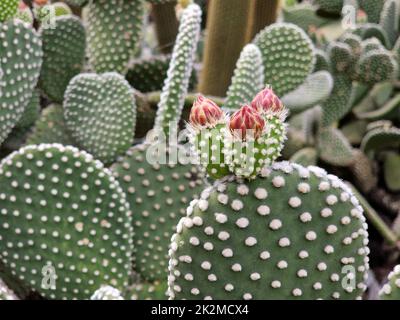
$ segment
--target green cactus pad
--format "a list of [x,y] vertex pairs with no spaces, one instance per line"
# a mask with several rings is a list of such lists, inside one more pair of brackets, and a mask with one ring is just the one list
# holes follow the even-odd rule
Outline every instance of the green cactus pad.
[[315,64],[313,72],[324,71],[330,71],[330,64],[329,57],[326,52],[320,49],[316,49],[315,52],[316,61]]
[[379,109],[369,110],[364,111],[362,110],[355,112],[356,115],[358,119],[367,119],[371,121],[381,120],[386,119],[393,119],[397,118],[400,104],[400,95],[397,95],[391,99],[387,102],[382,105]]
[[41,42],[35,31],[23,23],[19,20],[14,20],[0,25],[0,146],[5,139],[20,119],[26,107],[30,101],[39,76],[42,60],[42,55]]
[[387,51],[379,50],[373,50],[361,56],[357,66],[356,67],[356,71],[358,80],[364,83],[373,85],[373,84],[394,79],[395,76],[397,76],[398,69],[398,65],[395,59],[391,53]]
[[39,93],[36,89],[33,93],[31,98],[27,106],[26,106],[25,110],[15,128],[15,129],[19,129],[28,128],[32,126],[39,117],[40,113],[40,97]]
[[144,0],[98,0],[89,2],[87,9],[87,35],[89,62],[97,73],[111,72],[115,71],[125,75],[129,61],[137,52],[139,44],[143,21],[144,7]]
[[275,92],[278,96],[282,96],[287,93],[293,90],[303,83],[314,67],[315,58],[314,53],[314,47],[310,39],[302,29],[293,24],[287,23],[277,23],[267,27],[258,34],[253,41],[260,49],[262,54],[264,66],[264,78],[267,83],[271,84]]
[[322,126],[328,126],[338,120],[339,120],[350,111],[351,107],[352,81],[345,72],[344,74],[339,73],[335,75],[334,80],[334,86],[331,95],[325,102],[322,106],[323,111],[322,120]]
[[384,126],[382,127],[378,127],[371,130],[367,132],[362,141],[360,148],[366,155],[372,159],[376,153],[383,150],[387,150],[398,149],[400,146],[400,129],[395,127],[388,127]]
[[400,190],[400,155],[397,153],[391,152],[386,155],[383,168],[384,172],[384,176],[386,185],[390,191],[395,192],[399,192]]
[[353,150],[350,144],[346,138],[341,131],[332,127],[328,127],[320,130],[318,137],[318,146],[320,157],[321,159],[330,164],[337,166],[347,166],[353,163],[354,160],[353,155]]
[[338,14],[340,14],[342,10],[342,8],[344,4],[344,0],[314,0],[314,3],[322,10],[326,12]]
[[[170,55],[161,55],[148,58],[137,59],[132,62],[126,75],[126,78],[130,85],[140,92],[145,93],[157,91],[161,91],[165,80],[167,77],[167,73],[170,63],[171,59]],[[189,90],[195,88],[197,81],[197,77],[196,70],[193,70],[189,82]]]
[[331,64],[334,69],[335,72],[345,72],[351,65],[353,58],[352,52],[352,48],[347,43],[334,42],[329,45],[328,52],[328,54],[330,58]]
[[359,26],[352,32],[355,34],[361,37],[363,40],[376,37],[385,47],[390,47],[390,44],[388,36],[385,30],[379,24],[367,23]]
[[[131,270],[131,261],[133,232],[130,207],[119,184],[107,169],[90,155],[75,148],[54,144],[44,144],[36,146],[29,146],[11,154],[0,163],[0,196],[2,203],[0,222],[0,258],[5,265],[12,269],[13,275],[45,297],[57,299],[86,299],[103,284],[110,284],[121,290],[127,285]],[[53,278],[55,282],[53,287],[49,277],[48,282],[42,281],[46,275]]]
[[242,51],[237,63],[231,83],[227,93],[227,98],[224,106],[228,109],[239,109],[242,105],[250,103],[257,93],[265,87],[263,62],[260,50],[255,44],[247,44]]
[[367,125],[367,121],[363,120],[355,120],[348,123],[341,127],[341,130],[344,135],[349,142],[353,145],[359,145],[361,142],[363,137],[366,132]]
[[61,106],[56,104],[53,104],[44,109],[41,114],[38,120],[36,121],[31,134],[29,134],[26,144],[31,145],[46,143],[47,144],[53,143],[57,143],[65,145],[73,145],[75,144],[70,136],[65,123],[64,116],[64,112]]
[[190,201],[199,195],[204,187],[202,177],[195,166],[178,164],[174,165],[164,164],[150,164],[146,155],[151,156],[152,151],[150,145],[140,145],[132,148],[112,166],[112,170],[126,193],[131,206],[135,209],[135,217],[133,223],[135,230],[134,243],[135,247],[134,264],[135,271],[145,280],[162,280],[166,278],[168,262],[167,252],[170,238],[176,229],[176,225],[181,217],[185,215],[185,210]]
[[388,278],[388,282],[384,285],[379,293],[380,298],[383,300],[400,300],[400,265],[398,265],[394,267],[393,271],[389,273]]
[[294,6],[287,8],[283,8],[282,12],[284,21],[288,23],[292,23],[300,27],[307,32],[312,27],[318,28],[329,22],[330,20],[317,15],[316,12],[316,7],[306,3],[302,4],[298,4]]
[[186,94],[188,90],[190,76],[192,72],[198,40],[199,40],[201,25],[201,8],[196,4],[192,4],[183,10],[182,14],[177,38],[175,44],[168,72],[168,76],[165,81],[158,106],[155,122],[155,129],[159,131],[163,130],[164,134],[168,134],[169,127],[173,121],[177,122],[180,119]]
[[386,0],[383,6],[380,19],[380,24],[387,34],[390,45],[390,48],[392,48],[396,41],[398,37],[399,33],[399,21],[400,9],[399,4],[397,0]]
[[90,299],[91,300],[124,300],[122,296],[120,291],[111,286],[105,285],[107,286],[102,286],[97,290],[94,292]]
[[14,292],[11,291],[1,279],[0,280],[0,301],[3,300],[18,300],[18,299],[14,293]]
[[318,154],[316,149],[312,148],[303,148],[297,152],[290,158],[290,162],[291,162],[304,166],[316,165],[318,160]]
[[34,21],[34,16],[30,8],[28,7],[24,8],[19,8],[17,12],[14,17],[14,19],[18,19],[24,22],[30,24],[28,25],[32,26]]
[[2,0],[0,3],[0,23],[5,21],[8,19],[13,17],[17,12],[18,8],[19,0]]
[[71,79],[81,72],[84,63],[85,55],[85,30],[83,25],[79,18],[71,15],[58,17],[54,20],[55,28],[47,28],[41,29],[41,33],[43,45],[43,64],[39,81],[39,85],[43,91],[52,101],[60,103],[63,101],[65,91]]
[[167,294],[166,294],[168,286],[167,285],[167,281],[144,282],[141,282],[134,285],[130,288],[129,292],[131,300],[167,300]]
[[[201,200],[192,202],[187,211],[187,217],[182,219],[178,225],[178,232],[172,238],[169,267],[170,273],[168,281],[170,298],[175,299],[350,299],[359,298],[366,287],[364,282],[368,269],[368,235],[362,209],[349,188],[338,178],[317,167],[305,167],[284,162],[275,164],[269,169],[265,169],[263,176],[246,183],[232,176],[226,181],[218,181],[214,186],[203,191]],[[354,278],[354,287],[345,282],[348,278]],[[348,267],[352,277],[345,275],[343,267]]]
[[320,71],[309,75],[305,82],[296,89],[282,97],[282,101],[287,108],[293,113],[301,112],[309,108],[317,105],[321,103],[327,99],[330,95],[333,89],[334,83],[333,79],[329,72],[325,71]]
[[359,6],[360,4],[361,9],[365,11],[368,17],[368,22],[373,23],[377,23],[380,21],[380,17],[381,13],[385,0],[358,0]]
[[72,79],[66,90],[64,104],[64,116],[69,131],[76,142],[84,149],[91,153],[98,159],[106,163],[111,163],[120,155],[124,154],[132,144],[135,130],[136,120],[136,106],[133,91],[126,80],[120,75],[116,73],[106,73],[101,75],[91,74],[81,74]]

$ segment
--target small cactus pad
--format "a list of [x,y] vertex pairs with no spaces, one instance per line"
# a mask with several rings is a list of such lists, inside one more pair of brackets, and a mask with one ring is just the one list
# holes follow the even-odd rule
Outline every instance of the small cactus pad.
[[12,270],[13,275],[45,297],[57,299],[86,299],[103,284],[110,284],[121,290],[127,285],[131,270],[132,239],[133,233],[130,208],[125,195],[118,183],[108,170],[90,155],[73,147],[66,147],[56,144],[51,145],[43,144],[23,148],[4,159],[0,165],[0,197],[2,205],[0,211],[0,258],[4,264]]
[[167,254],[170,239],[180,218],[184,216],[186,208],[192,199],[198,196],[204,187],[202,177],[195,166],[178,164],[152,164],[148,161],[152,151],[150,145],[140,145],[132,148],[127,152],[126,156],[122,157],[113,165],[112,170],[126,193],[131,206],[135,209],[135,216],[133,220],[133,225],[135,229],[134,243],[135,247],[134,264],[135,271],[145,280],[164,280],[167,276],[168,259]]
[[0,3],[0,23],[3,22],[12,17],[17,13],[18,8],[19,0],[2,0]]
[[327,12],[332,13],[340,14],[343,6],[344,4],[344,0],[314,0],[314,3],[322,10]]
[[181,18],[178,35],[175,44],[168,72],[168,76],[164,84],[158,107],[155,123],[155,128],[158,132],[162,130],[167,134],[171,122],[176,122],[180,119],[184,103],[185,96],[188,90],[190,76],[192,72],[198,40],[200,35],[201,11],[200,7],[196,4],[190,4],[183,12]]
[[373,23],[378,23],[380,19],[380,16],[385,0],[358,0],[359,6],[360,4],[361,9],[365,11],[368,17],[368,22]]
[[133,143],[136,121],[136,105],[133,91],[126,80],[117,73],[106,73],[101,75],[91,74],[81,74],[72,79],[66,90],[64,104],[64,116],[68,129],[76,142],[84,149],[91,153],[98,159],[106,163],[111,163],[120,155],[125,153]]
[[53,143],[57,143],[65,145],[75,145],[67,130],[66,125],[64,119],[63,108],[59,105],[53,104],[44,109],[41,114],[38,120],[36,121],[32,131],[29,135],[27,139],[27,145],[41,144],[44,143],[48,144]]
[[54,20],[55,27],[41,29],[41,33],[43,45],[43,64],[39,81],[39,85],[44,92],[52,101],[60,103],[63,101],[64,93],[71,79],[78,74],[79,74],[83,66],[85,55],[85,30],[81,21],[76,17],[71,15],[58,17]]
[[275,92],[278,96],[282,96],[298,87],[307,77],[313,69],[315,60],[314,49],[312,42],[305,32],[300,28],[293,24],[285,23],[277,23],[267,27],[258,34],[253,42],[260,48],[262,54],[264,66],[264,75],[265,81],[271,84]]
[[171,244],[169,270],[169,295],[171,299],[348,299],[359,298],[366,288],[364,282],[368,269],[368,235],[363,210],[349,188],[338,178],[317,167],[306,167],[282,161],[265,170],[260,178],[247,183],[233,176],[224,181],[219,181],[212,187],[204,190],[200,200],[193,201],[187,211],[187,217],[180,220]]
[[[171,59],[170,55],[161,55],[148,58],[136,59],[131,63],[128,71],[126,75],[127,80],[131,86],[143,93],[158,91],[161,91],[165,80],[167,77],[167,73],[170,63]],[[193,89],[196,85],[197,79],[196,71],[193,69],[189,82],[189,89]]]
[[129,291],[131,300],[167,300],[167,281],[166,281],[143,282],[138,283],[132,286]]
[[124,300],[122,296],[120,291],[111,286],[105,285],[107,286],[102,286],[97,290],[93,294],[90,299],[93,300]]
[[353,154],[353,150],[350,144],[346,138],[341,131],[335,128],[331,127],[327,127],[320,130],[318,137],[318,147],[321,159],[330,164],[337,166],[347,166],[353,163],[354,159]]
[[24,24],[19,20],[14,20],[0,25],[0,146],[5,139],[20,119],[31,98],[38,79],[42,62],[42,53],[40,37],[28,26]]
[[21,129],[22,128],[27,128],[31,127],[38,118],[40,114],[40,98],[39,91],[35,90],[32,95],[31,99],[26,107],[24,112],[20,119],[15,128]]
[[258,47],[253,44],[248,44],[243,50],[238,60],[232,81],[227,93],[227,98],[224,106],[229,109],[239,109],[241,105],[251,102],[255,95],[265,87],[264,78],[264,71],[261,53]]
[[384,300],[400,300],[400,265],[398,265],[394,267],[393,271],[389,273],[388,277],[388,281],[389,282],[384,285],[379,293],[381,299]]
[[144,8],[144,0],[98,0],[90,2],[87,8],[87,33],[89,62],[97,73],[116,71],[122,74],[126,73],[129,61],[136,53],[139,43],[143,20]]

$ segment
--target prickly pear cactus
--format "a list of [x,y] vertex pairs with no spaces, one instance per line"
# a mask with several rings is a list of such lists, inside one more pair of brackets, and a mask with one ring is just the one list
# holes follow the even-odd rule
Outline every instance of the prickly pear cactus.
[[111,286],[101,286],[99,289],[94,292],[90,299],[93,300],[124,300],[122,296],[120,291]]
[[131,270],[131,261],[133,232],[130,207],[119,184],[106,168],[90,155],[75,148],[56,144],[24,147],[4,159],[0,165],[0,197],[2,202],[0,220],[0,259],[11,270],[13,275],[44,297],[58,299],[86,299],[103,284],[109,284],[120,290],[127,286]]
[[42,56],[41,41],[36,32],[19,20],[15,20],[0,24],[0,125],[0,146],[5,139],[20,119],[30,101],[39,76],[42,60]]
[[[286,163],[276,163],[259,178],[248,183],[233,176],[218,182],[211,188],[205,190],[200,200],[193,201],[187,212],[187,217],[180,221],[177,234],[172,238],[170,258],[169,296],[174,299],[348,299],[359,298],[366,287],[364,281],[368,267],[368,239],[363,211],[349,189],[337,178],[316,167],[305,168],[299,165]],[[342,286],[342,279],[354,279],[353,285]],[[345,266],[354,271],[347,277],[342,275]]]
[[0,23],[3,22],[12,17],[17,13],[18,8],[19,0],[2,0],[0,4]]
[[264,79],[270,83],[277,95],[281,96],[297,88],[304,81],[314,68],[315,59],[314,48],[312,42],[305,32],[294,24],[286,23],[276,23],[267,27],[258,34],[253,41],[261,50],[264,66]]
[[98,159],[106,163],[111,163],[120,155],[124,154],[133,143],[136,121],[136,105],[133,91],[125,79],[120,75],[116,73],[106,73],[101,75],[91,74],[81,74],[72,79],[68,86],[65,94],[64,107],[64,117],[69,131],[76,142],[84,149],[91,153]]
[[224,106],[228,109],[236,109],[239,105],[251,102],[252,98],[264,87],[264,70],[261,53],[258,47],[253,44],[248,44],[243,50],[238,60],[232,81],[227,93],[227,98]]
[[135,209],[135,216],[133,226],[135,230],[134,243],[135,247],[134,264],[135,271],[139,273],[145,280],[164,280],[167,275],[168,259],[167,255],[170,238],[176,230],[176,225],[180,218],[184,216],[186,208],[193,198],[197,198],[204,187],[203,176],[195,166],[179,164],[152,164],[151,160],[155,160],[157,155],[153,157],[151,148],[146,145],[140,145],[132,148],[112,166],[112,170],[126,193],[131,206]]
[[388,277],[388,281],[382,288],[379,294],[381,299],[384,300],[400,300],[400,265],[398,265],[394,267],[393,271],[389,273]]
[[131,300],[167,300],[167,294],[166,294],[168,286],[166,280],[163,281],[147,282],[140,282],[132,286],[129,291],[130,296]]
[[144,8],[144,0],[99,0],[90,2],[87,7],[87,33],[89,62],[97,73],[101,73],[115,71],[122,74],[126,73],[129,61],[137,52],[143,22]]
[[44,93],[53,101],[60,103],[63,101],[65,91],[71,79],[81,72],[84,63],[85,53],[85,30],[81,21],[76,16],[63,16],[55,18],[54,23],[55,28],[45,28],[41,29],[41,34],[43,45],[43,53],[44,51],[43,64],[39,84]]

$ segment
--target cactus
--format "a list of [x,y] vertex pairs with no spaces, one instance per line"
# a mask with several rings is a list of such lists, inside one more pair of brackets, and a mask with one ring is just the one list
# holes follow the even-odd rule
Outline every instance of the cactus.
[[131,300],[167,300],[167,281],[165,280],[163,281],[156,281],[151,283],[147,282],[140,282],[132,286],[129,291],[130,296]]
[[81,21],[77,18],[73,16],[61,16],[54,19],[55,28],[45,28],[41,30],[41,35],[43,43],[43,64],[39,81],[39,85],[45,94],[53,101],[59,103],[63,101],[65,91],[71,79],[82,71],[85,55],[85,30]]
[[[130,208],[125,195],[116,180],[107,169],[90,155],[75,148],[55,144],[49,145],[43,144],[36,146],[29,146],[11,154],[1,162],[0,169],[2,208],[0,235],[1,260],[12,269],[13,275],[45,297],[60,299],[89,298],[91,293],[103,284],[110,284],[121,290],[126,286],[131,270],[132,237],[133,233]],[[52,276],[56,283],[56,287],[42,287],[43,275]],[[35,189],[34,193],[26,191]]]
[[36,89],[33,93],[31,98],[25,110],[15,128],[18,129],[28,128],[32,126],[34,122],[38,119],[40,112],[40,97],[39,93]]
[[121,297],[121,292],[113,287],[108,285],[106,286],[102,286],[97,290],[94,292],[90,299],[93,300],[124,300],[122,296]]
[[396,41],[398,37],[399,29],[399,20],[400,10],[399,3],[395,0],[386,0],[383,6],[380,19],[380,24],[387,34],[390,45],[390,48],[392,48]]
[[400,154],[395,152],[390,152],[386,155],[383,168],[384,172],[384,178],[388,189],[393,192],[399,192],[400,190]]
[[75,141],[84,149],[106,163],[111,163],[120,155],[124,154],[132,144],[135,130],[136,107],[135,100],[132,89],[124,78],[116,73],[106,73],[101,75],[91,74],[81,74],[73,78],[69,84],[65,93],[64,108],[64,116],[67,127]]
[[14,293],[14,292],[11,291],[1,279],[0,280],[0,301],[3,300],[18,300],[18,299]]
[[284,21],[288,23],[292,23],[298,26],[307,32],[312,28],[317,28],[322,26],[328,23],[329,21],[328,19],[321,17],[316,14],[316,10],[315,6],[311,5],[308,2],[303,4],[298,4],[294,6],[287,8],[283,8],[283,17]]
[[317,164],[318,156],[317,150],[313,148],[303,148],[295,153],[290,159],[290,162],[296,163],[303,166],[307,167],[308,166],[314,166]]
[[17,12],[18,8],[19,0],[3,0],[0,4],[0,23],[1,23],[13,17]]
[[227,93],[227,97],[224,106],[228,109],[236,109],[239,105],[251,102],[252,98],[264,87],[264,75],[263,64],[260,50],[254,44],[250,44],[245,46],[238,60],[232,81]]
[[326,162],[338,166],[347,166],[353,163],[354,160],[353,155],[353,150],[351,146],[347,140],[340,131],[331,127],[320,129],[318,137],[318,148],[320,152],[320,158]]
[[38,79],[42,61],[42,56],[41,43],[40,39],[32,29],[18,20],[0,24],[0,54],[1,54],[0,75],[0,146],[5,139],[20,119],[31,98]]
[[270,83],[277,94],[281,96],[297,88],[304,81],[314,68],[315,59],[314,52],[314,48],[312,42],[302,29],[292,24],[284,23],[278,23],[267,27],[258,34],[253,41],[260,49],[262,54],[264,66],[264,79]]
[[28,25],[32,26],[34,21],[34,17],[32,12],[30,8],[23,3],[22,6],[20,2],[20,4],[17,12],[14,16],[14,19],[18,19],[24,22],[30,24]]
[[388,276],[388,282],[384,285],[379,293],[381,299],[384,300],[400,300],[400,265],[398,265],[394,267],[393,271],[390,272]]
[[201,10],[198,5],[192,4],[187,7],[182,15],[178,35],[172,55],[171,61],[168,72],[168,76],[164,84],[158,107],[155,123],[155,130],[158,131],[162,130],[167,134],[171,122],[179,120],[183,107],[184,99],[188,89],[189,79],[192,72],[196,49],[200,34]]
[[64,118],[64,112],[61,106],[56,104],[53,104],[44,109],[39,117],[36,121],[31,133],[27,137],[26,145],[32,145],[46,143],[44,144],[49,144],[56,143],[64,145],[75,145],[67,129]]
[[362,10],[366,12],[368,18],[368,22],[373,23],[379,23],[381,13],[385,0],[358,0],[358,2]]
[[[167,77],[167,73],[171,60],[170,55],[161,55],[159,56],[154,56],[150,58],[146,59],[136,59],[131,63],[128,71],[126,77],[131,86],[143,93],[146,93],[155,91],[159,91],[163,88],[164,81]],[[189,90],[193,89],[197,82],[197,77],[196,72],[197,71],[193,70],[189,82]]]
[[314,0],[315,4],[322,10],[329,13],[340,14],[342,10],[342,8],[344,4],[344,0]]
[[97,73],[101,73],[115,71],[125,75],[129,61],[137,52],[142,27],[144,10],[144,0],[99,0],[90,2],[87,7],[87,35],[89,62]]
[[66,0],[66,2],[74,6],[81,7],[82,7],[87,4],[88,0]]

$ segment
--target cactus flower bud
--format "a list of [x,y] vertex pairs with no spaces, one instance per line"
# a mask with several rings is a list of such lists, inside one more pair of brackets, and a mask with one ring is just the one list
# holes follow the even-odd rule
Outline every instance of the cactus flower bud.
[[281,101],[275,94],[271,88],[267,87],[265,89],[258,93],[251,103],[252,108],[259,111],[259,112],[264,111],[268,111],[277,112],[282,111],[284,107],[282,102]]
[[201,95],[199,95],[193,105],[190,115],[190,123],[195,126],[199,126],[212,127],[216,125],[218,121],[223,118],[224,114],[220,107],[216,103],[209,99]]
[[[254,109],[248,105],[244,105],[241,109],[237,111],[232,115],[229,126],[234,135],[239,136],[242,140],[246,140],[249,135],[255,139],[259,138],[265,126],[265,122],[259,113]],[[247,131],[251,129],[253,131]]]

